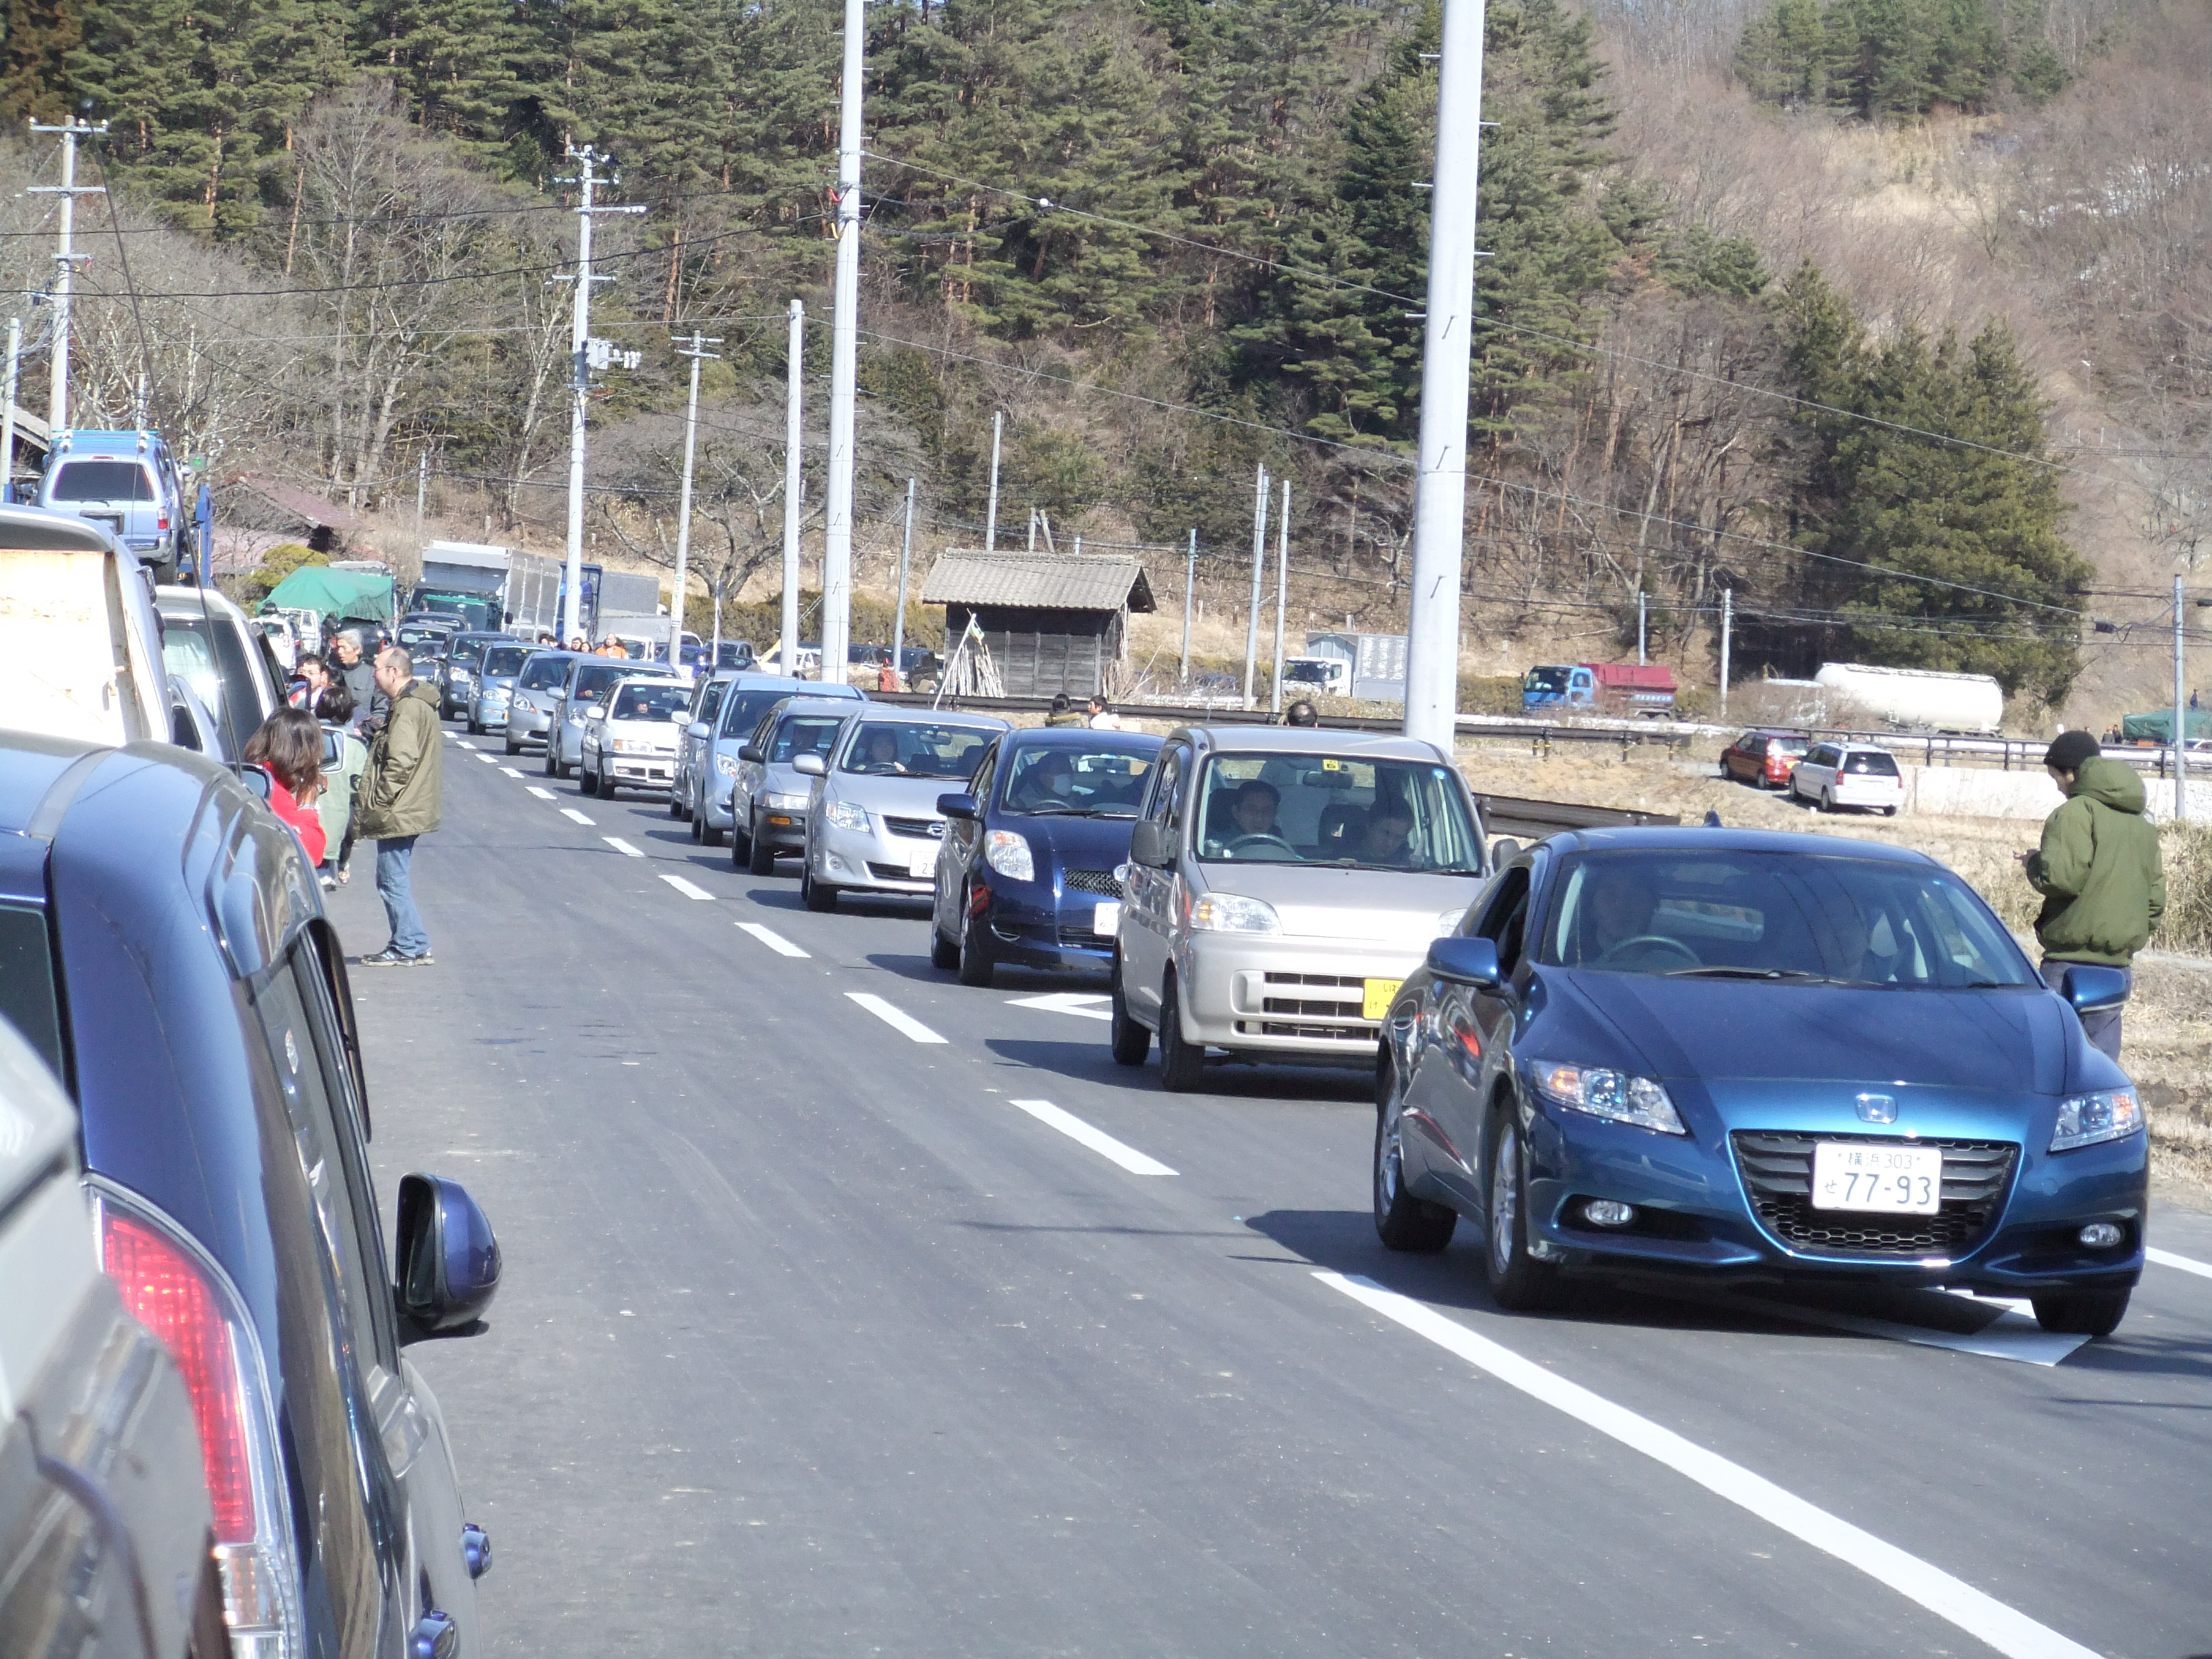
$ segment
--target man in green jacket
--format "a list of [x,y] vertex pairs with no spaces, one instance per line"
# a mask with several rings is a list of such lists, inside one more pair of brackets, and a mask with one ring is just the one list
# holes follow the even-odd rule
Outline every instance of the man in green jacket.
[[[2062,732],[2046,751],[2045,764],[2067,800],[2045,820],[2039,850],[2019,855],[2027,879],[2045,898],[2035,929],[2045,954],[2042,969],[2046,983],[2059,989],[2068,969],[2082,963],[2114,967],[2129,975],[2132,957],[2146,944],[2166,902],[2157,830],[2145,816],[2145,788],[2135,769],[2102,757],[2097,741],[2085,730]],[[2117,1061],[2121,1043],[2121,1012],[2116,1010],[2083,1016],[2084,1031],[2094,1045]]]
[[429,966],[433,961],[429,941],[411,896],[411,857],[418,837],[440,828],[443,734],[437,689],[413,678],[410,653],[395,646],[380,654],[374,670],[377,686],[389,701],[390,714],[374,733],[356,801],[356,837],[377,841],[377,886],[389,920],[392,939],[383,951],[361,958],[362,965]]

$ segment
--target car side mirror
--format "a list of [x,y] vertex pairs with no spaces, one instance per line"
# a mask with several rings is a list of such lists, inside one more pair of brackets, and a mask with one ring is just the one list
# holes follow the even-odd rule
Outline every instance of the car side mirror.
[[1513,837],[1498,837],[1492,844],[1492,856],[1494,864],[1502,866],[1517,855],[1522,849],[1522,843]]
[[1491,939],[1454,935],[1432,940],[1427,951],[1426,966],[1435,977],[1483,987],[1496,987],[1503,978],[1496,941]]
[[471,1334],[499,1288],[501,1255],[488,1218],[459,1182],[431,1175],[413,1173],[402,1176],[398,1188],[396,1298],[408,1341],[448,1334]]
[[259,763],[246,763],[240,765],[239,775],[245,787],[260,800],[267,802],[272,799],[273,775]]
[[595,704],[585,710],[585,718],[592,720],[605,719],[606,711],[604,707]]
[[805,753],[796,757],[791,764],[797,774],[812,777],[826,776],[826,764],[822,756],[812,753]]
[[2077,964],[2068,969],[2063,979],[2063,994],[2081,1016],[2120,1009],[2129,997],[2130,978],[2124,969],[2092,964]]
[[1133,862],[1157,868],[1170,868],[1176,862],[1181,850],[1179,832],[1151,819],[1139,819],[1133,828],[1130,856]]
[[738,759],[744,763],[760,764],[764,763],[763,752],[758,745],[749,743],[741,745],[738,750]]
[[691,721],[687,727],[687,736],[695,739],[704,739],[709,735],[709,729],[707,724],[702,721]]
[[946,817],[973,821],[980,816],[979,803],[971,793],[949,793],[939,795],[937,799],[937,811]]

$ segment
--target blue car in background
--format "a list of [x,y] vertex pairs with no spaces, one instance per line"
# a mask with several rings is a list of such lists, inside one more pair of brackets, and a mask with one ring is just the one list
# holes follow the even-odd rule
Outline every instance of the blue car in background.
[[1490,1289],[1509,1310],[1551,1305],[1568,1271],[1954,1288],[2030,1299],[2045,1329],[2101,1337],[2118,1325],[2143,1264],[2148,1159],[2142,1110],[2127,1077],[2086,1040],[2077,1014],[2117,1005],[2125,988],[2118,971],[2081,964],[2055,993],[1968,884],[1918,853],[1830,837],[1709,830],[1613,830],[1556,836],[1511,860],[1393,1000],[1380,1046],[1372,1185],[1377,1231],[1395,1250],[1441,1251],[1462,1214],[1482,1227]]
[[932,913],[932,963],[972,986],[988,986],[1000,963],[1054,969],[1110,969],[1122,893],[1116,868],[1127,860],[1137,808],[1164,739],[1142,733],[1076,728],[1015,730],[1002,736],[981,762],[969,791],[940,795],[937,805],[948,820],[944,847],[938,859]]

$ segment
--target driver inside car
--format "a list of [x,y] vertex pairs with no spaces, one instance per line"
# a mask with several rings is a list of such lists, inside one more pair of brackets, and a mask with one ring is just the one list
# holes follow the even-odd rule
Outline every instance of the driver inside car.
[[1255,837],[1281,842],[1284,838],[1276,820],[1280,797],[1274,787],[1260,779],[1251,779],[1241,784],[1229,800],[1231,822],[1224,834],[1216,831],[1217,854],[1231,854],[1238,842]]
[[1017,805],[1032,809],[1071,804],[1074,793],[1076,781],[1073,766],[1066,755],[1048,750],[1021,774],[1017,790]]
[[1592,872],[1583,902],[1583,960],[1585,964],[1631,968],[1644,966],[1648,959],[1663,953],[1670,960],[1682,954],[1680,947],[1661,944],[1651,935],[1658,896],[1629,870],[1607,870],[1601,866]]
[[1378,803],[1370,815],[1358,844],[1357,859],[1361,863],[1404,868],[1412,867],[1415,860],[1408,841],[1412,829],[1411,814],[1396,801],[1387,800]]
[[894,732],[878,728],[867,734],[866,751],[852,769],[857,772],[874,774],[897,774],[906,770],[901,761],[897,739]]

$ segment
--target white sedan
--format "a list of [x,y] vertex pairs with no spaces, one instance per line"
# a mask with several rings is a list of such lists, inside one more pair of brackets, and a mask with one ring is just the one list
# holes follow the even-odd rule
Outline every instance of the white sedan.
[[671,786],[683,723],[689,720],[692,689],[687,683],[659,675],[617,681],[604,701],[586,709],[578,782],[582,793],[611,799],[620,786],[665,793]]

